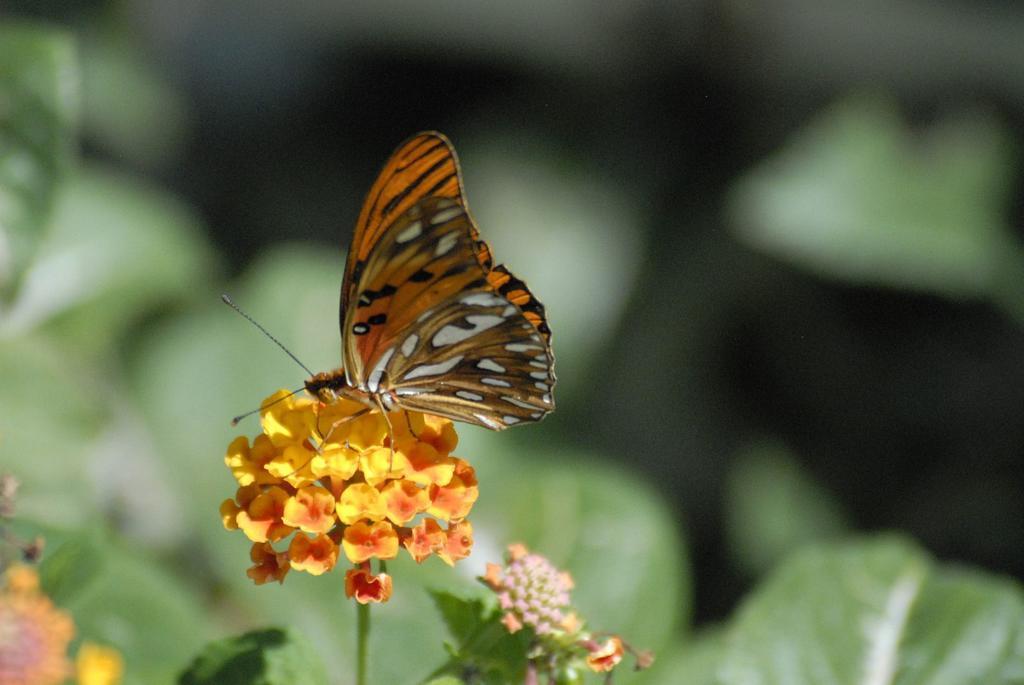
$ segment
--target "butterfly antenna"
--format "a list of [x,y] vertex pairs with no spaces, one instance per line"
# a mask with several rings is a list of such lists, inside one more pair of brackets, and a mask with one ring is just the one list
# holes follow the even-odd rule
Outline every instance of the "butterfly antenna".
[[255,326],[267,337],[283,350],[287,355],[297,363],[300,367],[304,369],[309,376],[316,375],[307,367],[288,349],[262,326],[243,311],[235,304],[227,294],[221,294],[222,301]]
[[255,413],[259,412],[292,396],[305,389],[305,387],[303,386],[289,393],[255,409],[234,417],[231,421],[231,426],[235,426],[243,419]]

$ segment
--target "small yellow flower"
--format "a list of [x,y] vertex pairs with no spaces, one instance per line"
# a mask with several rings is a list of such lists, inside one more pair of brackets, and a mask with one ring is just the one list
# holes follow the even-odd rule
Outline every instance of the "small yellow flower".
[[378,521],[386,517],[386,508],[380,491],[373,486],[366,483],[355,483],[345,489],[338,501],[337,513],[341,522],[347,525],[353,524],[361,520]]
[[120,652],[110,647],[85,642],[79,649],[76,656],[77,685],[118,685],[123,677],[124,665]]

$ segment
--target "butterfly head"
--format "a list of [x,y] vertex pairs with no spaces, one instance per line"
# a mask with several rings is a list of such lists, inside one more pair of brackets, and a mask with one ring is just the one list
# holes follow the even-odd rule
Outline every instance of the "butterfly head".
[[328,404],[334,403],[348,386],[345,374],[343,369],[337,369],[333,371],[317,373],[303,383],[308,393]]

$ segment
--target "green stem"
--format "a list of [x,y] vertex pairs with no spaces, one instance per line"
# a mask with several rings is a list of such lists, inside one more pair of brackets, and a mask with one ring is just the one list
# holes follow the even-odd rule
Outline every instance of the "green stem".
[[357,603],[357,642],[356,665],[356,685],[366,685],[368,681],[366,676],[367,668],[368,641],[370,626],[370,608],[368,604]]

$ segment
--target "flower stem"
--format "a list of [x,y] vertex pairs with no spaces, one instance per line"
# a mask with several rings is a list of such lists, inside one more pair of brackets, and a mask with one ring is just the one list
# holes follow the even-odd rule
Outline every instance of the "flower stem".
[[366,685],[368,681],[366,676],[367,666],[368,641],[370,626],[370,609],[368,604],[357,603],[357,641],[356,664],[356,685]]

